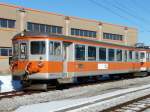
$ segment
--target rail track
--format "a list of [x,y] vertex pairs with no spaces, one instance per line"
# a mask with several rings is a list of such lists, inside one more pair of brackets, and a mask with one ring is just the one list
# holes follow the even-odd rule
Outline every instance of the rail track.
[[150,108],[150,95],[149,95],[139,98],[136,99],[125,103],[111,108],[104,111],[111,112],[141,112],[145,111],[145,110]]
[[11,98],[17,96],[29,95],[35,93],[37,93],[37,91],[9,91],[11,92],[6,92],[0,93],[0,100],[4,98]]
[[[78,102],[78,104],[71,105],[71,104],[65,107],[60,107],[64,109],[56,109],[57,112],[141,112],[150,107],[150,85],[144,85],[144,86],[133,88],[123,90],[119,90],[111,93],[107,93],[103,95],[93,96],[95,97],[87,98],[86,100]],[[72,102],[74,102],[73,100]]]
[[[17,110],[17,112],[18,112],[22,109],[25,111],[23,112],[29,111],[27,112],[32,112],[32,110],[38,110],[40,109],[45,111],[46,112],[52,111],[59,112],[142,112],[148,108],[150,107],[150,84],[146,85],[145,85],[138,87],[130,88],[116,91],[104,94],[99,95],[86,98],[72,99],[73,98],[63,100],[53,101],[55,102],[50,102],[46,104],[42,104],[42,107],[40,104],[36,104],[28,106],[26,106]],[[53,107],[54,103],[56,104],[54,105],[60,105],[60,104],[62,105],[57,107]],[[47,105],[49,107],[46,109]],[[45,109],[47,110],[44,110]]]
[[[45,92],[49,91],[60,90],[71,88],[82,87],[91,85],[102,84],[111,82],[124,80],[129,79],[133,79],[133,76],[132,78],[130,77],[131,78],[117,79],[117,80],[115,79],[111,80],[113,79],[104,80],[100,80],[94,81],[94,80],[92,81],[91,79],[91,81],[79,83],[65,84],[57,86],[48,86],[48,89],[46,91],[44,90]],[[29,87],[29,89],[14,91],[12,91],[0,93],[0,100],[4,98],[11,98],[16,96],[20,96],[29,95],[36,93],[40,93],[44,91],[37,89],[36,88],[36,87],[31,89]]]

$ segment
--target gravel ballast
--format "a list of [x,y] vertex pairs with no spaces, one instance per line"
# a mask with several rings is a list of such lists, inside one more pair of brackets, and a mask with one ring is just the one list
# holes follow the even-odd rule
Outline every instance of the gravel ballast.
[[27,95],[19,97],[19,96],[11,98],[4,99],[0,100],[0,112],[9,112],[14,110],[21,106],[26,105],[35,104],[39,103],[52,101],[65,99],[70,98],[76,98],[87,97],[95,95],[98,95],[106,93],[117,90],[121,89],[126,88],[134,87],[142,85],[149,84],[150,79],[150,75],[149,77],[137,78],[125,80],[116,81],[107,83],[99,83],[101,84],[92,85],[81,87],[69,88],[71,89],[57,90],[53,91],[45,92],[29,95]]

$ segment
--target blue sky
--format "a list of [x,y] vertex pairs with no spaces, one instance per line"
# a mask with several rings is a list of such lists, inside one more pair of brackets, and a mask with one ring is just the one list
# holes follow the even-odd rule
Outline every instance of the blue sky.
[[17,5],[35,9],[47,11],[72,16],[77,16],[77,17],[93,19],[106,22],[128,26],[134,27],[138,29],[139,31],[138,36],[138,40],[139,42],[143,42],[147,45],[150,45],[150,10],[149,3],[150,5],[150,0],[0,0],[0,2],[5,3]]

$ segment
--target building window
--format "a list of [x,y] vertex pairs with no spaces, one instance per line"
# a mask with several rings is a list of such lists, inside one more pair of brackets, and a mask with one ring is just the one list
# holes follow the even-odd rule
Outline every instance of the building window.
[[27,29],[28,31],[37,32],[46,32],[56,34],[62,34],[62,27],[60,26],[51,25],[43,24],[28,22],[27,23]]
[[0,56],[12,56],[12,48],[0,48]]
[[102,61],[106,61],[106,48],[99,48],[99,60]]
[[91,61],[96,60],[96,47],[88,46],[88,60]]
[[75,45],[75,59],[78,60],[85,60],[85,45]]
[[2,48],[1,51],[1,56],[8,56],[8,49],[6,49]]
[[123,35],[115,34],[107,33],[103,33],[103,39],[105,39],[116,40],[123,41]]
[[113,49],[108,49],[108,61],[114,61],[115,59],[115,50]]
[[71,28],[71,35],[81,36],[90,37],[96,38],[96,31],[83,30],[79,29]]
[[3,28],[15,28],[15,23],[16,21],[15,20],[7,19],[0,18],[0,27]]

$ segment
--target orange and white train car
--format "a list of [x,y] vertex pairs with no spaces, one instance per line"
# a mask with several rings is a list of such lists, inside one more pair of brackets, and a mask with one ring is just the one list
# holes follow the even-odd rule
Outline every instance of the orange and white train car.
[[53,35],[45,33],[24,32],[16,35],[12,40],[13,46],[13,59],[11,64],[11,68],[12,74],[14,78],[18,77],[21,80],[46,80],[50,81],[52,80],[56,80],[60,83],[69,83],[74,81],[74,79],[79,78],[95,76],[100,76],[108,74],[115,75],[125,76],[125,75],[130,73],[135,74],[142,73],[146,73],[150,72],[150,49],[138,48],[107,43],[101,42],[97,40],[86,38],[81,38],[73,37],[58,35]]

